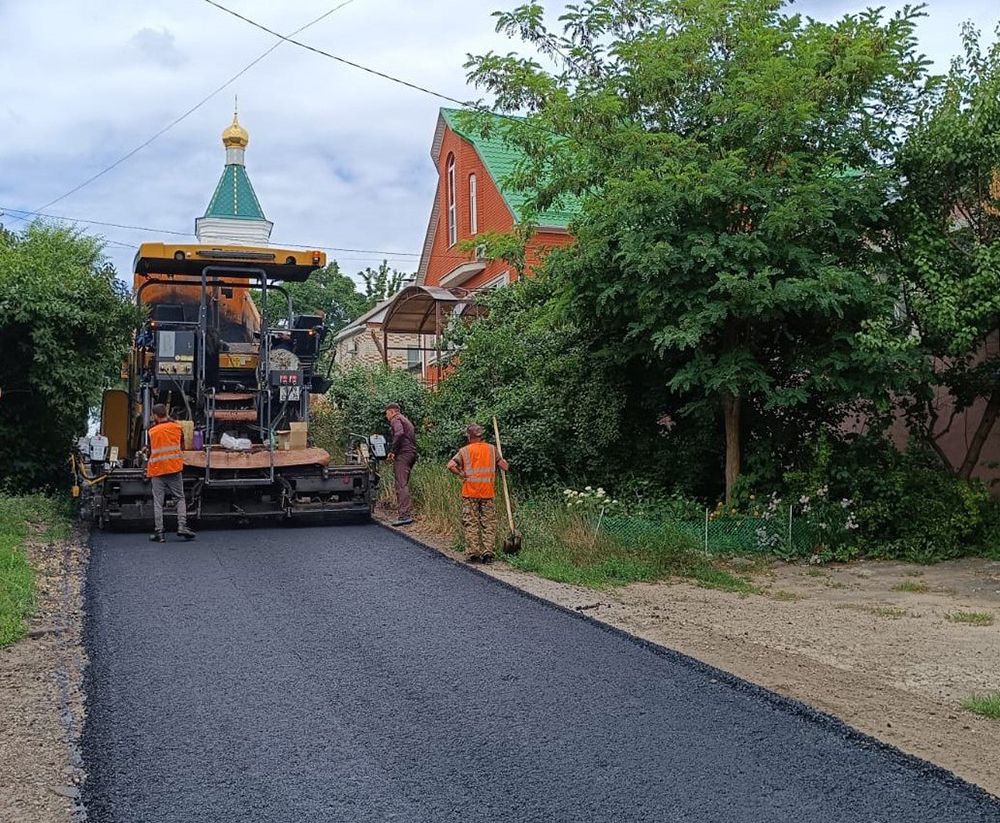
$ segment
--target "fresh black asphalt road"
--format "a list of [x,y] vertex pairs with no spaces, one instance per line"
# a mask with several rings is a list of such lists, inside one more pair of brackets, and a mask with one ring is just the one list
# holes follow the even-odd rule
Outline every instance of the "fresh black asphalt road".
[[87,587],[87,640],[90,653],[84,755],[89,777],[84,793],[89,823],[226,823],[518,821],[688,821],[702,823],[997,823],[1000,803],[944,773],[851,732],[840,724],[667,651],[650,648],[586,619],[534,600],[376,526],[204,532],[195,543],[150,544],[143,535],[95,534]]

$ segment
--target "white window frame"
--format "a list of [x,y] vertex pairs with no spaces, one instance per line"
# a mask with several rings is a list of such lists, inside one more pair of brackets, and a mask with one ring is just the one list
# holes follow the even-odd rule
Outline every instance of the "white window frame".
[[477,183],[476,173],[469,174],[469,209],[470,235],[475,236],[478,232],[478,224]]
[[477,292],[482,292],[498,288],[502,288],[510,283],[510,276],[509,271],[504,271],[502,274],[479,286],[474,290]]
[[421,368],[422,364],[422,353],[419,347],[419,342],[417,346],[408,346],[406,349],[406,367],[408,371],[413,371]]
[[457,242],[457,218],[456,195],[455,164],[455,157],[452,152],[447,158],[446,171],[448,238],[449,247],[454,246]]

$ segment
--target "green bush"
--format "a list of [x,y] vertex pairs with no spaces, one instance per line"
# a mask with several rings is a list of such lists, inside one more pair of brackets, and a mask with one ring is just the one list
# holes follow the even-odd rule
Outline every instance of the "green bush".
[[392,401],[400,404],[403,413],[413,422],[419,434],[430,421],[432,399],[430,393],[412,373],[399,370],[388,370],[383,367],[369,367],[359,365],[335,370],[331,376],[332,384],[327,396],[339,411],[336,424],[338,430],[346,434],[352,433],[367,436],[374,433],[381,433],[388,438],[390,433],[385,414],[385,406]]
[[20,236],[0,230],[0,383],[0,484],[12,490],[65,487],[71,478],[66,464],[75,439],[86,432],[89,412],[99,400],[100,392],[118,374],[136,318],[125,286],[102,256],[101,241],[70,229],[31,224]]
[[994,560],[1000,560],[1000,501],[991,498],[984,508],[979,544],[981,555]]
[[612,475],[623,466],[625,455],[620,446],[625,398],[616,370],[575,327],[554,310],[551,288],[543,278],[521,280],[484,298],[488,315],[467,326],[456,328],[451,342],[461,346],[456,370],[443,381],[435,401],[439,421],[457,435],[469,421],[488,426],[494,415],[501,425],[504,451],[521,479],[533,483],[553,483],[565,478]]
[[918,562],[932,562],[974,554],[982,549],[988,523],[989,495],[983,483],[963,480],[942,470],[938,460],[917,444],[900,452],[888,438],[873,434],[843,437],[821,436],[817,441],[811,465],[804,470],[787,474],[785,493],[800,514],[809,516],[816,525],[826,523],[825,529],[817,529],[817,539],[840,560],[857,555],[903,559]]
[[310,434],[314,444],[330,453],[336,464],[349,446],[349,429],[346,414],[344,410],[336,406],[327,398],[323,397],[312,404],[310,408]]

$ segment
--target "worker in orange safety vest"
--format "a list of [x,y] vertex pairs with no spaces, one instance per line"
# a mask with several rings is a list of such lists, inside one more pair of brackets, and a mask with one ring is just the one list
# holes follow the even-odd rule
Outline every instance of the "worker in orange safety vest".
[[182,430],[180,425],[169,418],[165,404],[157,404],[152,407],[153,425],[148,429],[149,451],[146,473],[152,484],[154,519],[154,531],[150,536],[150,541],[164,543],[163,509],[167,491],[176,501],[177,523],[177,535],[186,540],[194,539],[196,535],[186,525],[186,502],[183,488]]
[[489,562],[495,556],[495,530],[496,526],[495,491],[496,471],[498,467],[505,471],[509,470],[508,462],[498,456],[496,448],[483,440],[484,429],[476,423],[466,429],[467,443],[447,464],[448,470],[463,479],[462,493],[463,501],[462,520],[465,532],[466,560]]

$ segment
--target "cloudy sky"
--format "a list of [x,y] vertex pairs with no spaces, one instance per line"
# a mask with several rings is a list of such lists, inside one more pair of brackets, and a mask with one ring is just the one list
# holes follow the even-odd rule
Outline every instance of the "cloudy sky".
[[[204,212],[224,164],[220,133],[231,119],[234,93],[239,95],[240,120],[251,134],[247,167],[267,217],[275,223],[272,241],[311,245],[328,250],[351,273],[388,257],[399,269],[415,270],[436,182],[429,155],[439,100],[284,43],[190,116],[100,178],[43,210],[53,215],[151,228],[147,231],[78,224],[109,239],[108,254],[121,272],[129,272],[136,244],[166,238],[157,231],[193,232],[194,219]],[[15,229],[23,225],[14,210],[38,211],[149,139],[274,45],[275,38],[198,0],[0,0],[0,222]],[[490,12],[518,4],[499,0],[349,0],[348,4],[297,36],[306,43],[461,100],[481,96],[465,84],[465,54],[516,48],[494,32]],[[942,72],[959,48],[959,26],[969,19],[985,32],[995,31],[1000,15],[997,0],[931,0],[919,31],[922,49]],[[227,6],[281,33],[291,33],[344,0],[219,0]],[[837,0],[809,0],[795,5],[800,11],[828,20],[863,5]],[[551,2],[546,7],[555,14],[564,4]]]

